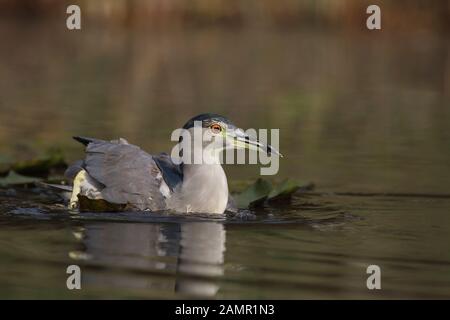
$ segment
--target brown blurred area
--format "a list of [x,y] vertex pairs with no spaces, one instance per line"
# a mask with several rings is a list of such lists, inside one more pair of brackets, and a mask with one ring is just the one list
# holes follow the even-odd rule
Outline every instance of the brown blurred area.
[[188,26],[227,26],[240,27],[259,26],[281,28],[303,27],[336,28],[357,31],[364,31],[365,10],[370,4],[375,4],[381,7],[384,28],[389,28],[391,32],[409,32],[415,30],[423,30],[435,32],[448,32],[450,28],[450,2],[446,0],[436,0],[432,1],[416,0],[379,1],[367,0],[323,0],[309,1],[287,0],[193,0],[188,1],[170,0],[75,0],[0,0],[0,16],[7,17],[20,17],[37,19],[60,18],[60,14],[69,4],[78,4],[82,9],[83,18],[89,23],[105,23],[118,26],[134,27],[157,26],[168,28],[182,28]]

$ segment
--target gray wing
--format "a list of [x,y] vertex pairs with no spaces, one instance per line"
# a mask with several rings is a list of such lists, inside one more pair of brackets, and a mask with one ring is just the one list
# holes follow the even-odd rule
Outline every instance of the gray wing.
[[160,154],[152,157],[158,166],[161,172],[162,172],[163,178],[170,190],[172,191],[181,183],[183,179],[183,175],[181,167],[173,162],[171,157],[165,153]]
[[[92,139],[87,142],[86,153],[86,157],[82,165],[89,175],[103,186],[101,193],[103,199],[111,203],[128,204],[140,210],[149,209],[153,211],[165,209],[165,200],[160,190],[160,186],[162,181],[162,174],[152,156],[134,145],[130,144],[123,140],[107,141]],[[79,168],[80,163],[76,163]]]

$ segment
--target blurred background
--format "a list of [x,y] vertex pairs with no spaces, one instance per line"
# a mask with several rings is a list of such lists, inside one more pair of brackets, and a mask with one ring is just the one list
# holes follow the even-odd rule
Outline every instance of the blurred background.
[[[315,184],[317,189],[311,194],[299,193],[287,203],[268,204],[251,212],[248,219],[228,217],[192,223],[191,217],[160,217],[156,214],[70,214],[62,205],[41,195],[41,189],[0,188],[0,298],[165,298],[198,296],[259,299],[278,298],[449,298],[450,290],[450,199],[450,1],[388,0],[367,1],[347,0],[84,0],[0,0],[0,167],[22,160],[35,159],[58,148],[69,162],[83,156],[83,147],[70,138],[75,134],[107,139],[122,137],[152,153],[171,150],[170,133],[198,113],[209,112],[221,113],[243,128],[280,128],[281,169],[275,180],[288,177]],[[252,181],[260,176],[258,165],[225,165],[229,182]],[[83,267],[83,291],[66,289],[66,266],[75,263]],[[72,3],[81,6],[82,30],[69,31],[66,27],[66,7]],[[375,264],[382,268],[382,290],[366,290],[366,266]],[[381,30],[369,31],[366,27],[366,7],[374,3],[381,7]]]
[[[340,191],[445,193],[450,183],[450,57],[449,53],[450,1],[372,1],[338,0],[298,1],[253,0],[249,1],[223,0],[127,0],[66,1],[56,0],[0,0],[0,159],[3,163],[35,157],[51,148],[60,147],[70,162],[82,155],[82,147],[70,139],[72,135],[84,135],[107,139],[121,136],[151,152],[171,151],[170,133],[195,114],[211,111],[225,115],[244,128],[280,128],[280,149],[284,156],[278,178],[290,176],[306,182],[313,181],[320,189]],[[366,7],[371,4],[380,5],[382,14],[382,30],[369,32],[366,27]],[[66,7],[71,4],[79,4],[82,14],[82,31],[69,31],[66,27]],[[227,166],[226,171],[234,178],[253,178],[259,174],[258,166]]]

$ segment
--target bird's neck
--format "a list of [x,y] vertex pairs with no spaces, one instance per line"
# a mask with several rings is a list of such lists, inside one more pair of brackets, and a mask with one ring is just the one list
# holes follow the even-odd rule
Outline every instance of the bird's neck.
[[213,164],[183,164],[183,182],[181,186],[181,195],[188,206],[185,211],[212,213],[223,213],[226,208],[228,200],[228,189],[227,178],[223,169],[220,163]]

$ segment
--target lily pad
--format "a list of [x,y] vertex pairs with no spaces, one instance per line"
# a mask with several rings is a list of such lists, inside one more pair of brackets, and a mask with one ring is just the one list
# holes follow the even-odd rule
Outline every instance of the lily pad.
[[20,185],[24,185],[34,183],[42,180],[40,178],[32,177],[21,175],[13,171],[10,171],[6,177],[4,177],[0,178],[0,186]]
[[277,200],[289,198],[298,190],[301,188],[301,184],[297,181],[289,178],[284,180],[273,188],[272,189],[268,196],[268,200]]
[[234,196],[234,199],[238,208],[249,208],[250,206],[260,204],[265,201],[272,189],[272,185],[269,181],[259,178],[255,183],[251,185],[241,193]]
[[242,192],[255,182],[253,179],[241,180],[230,179],[228,182],[228,184],[230,192],[234,194]]
[[238,208],[245,209],[263,204],[266,200],[271,202],[280,201],[290,200],[294,193],[300,190],[310,190],[314,187],[313,184],[302,184],[293,179],[285,179],[280,184],[272,185],[269,181],[259,178],[257,181],[249,186],[241,193],[234,195],[234,200]]

